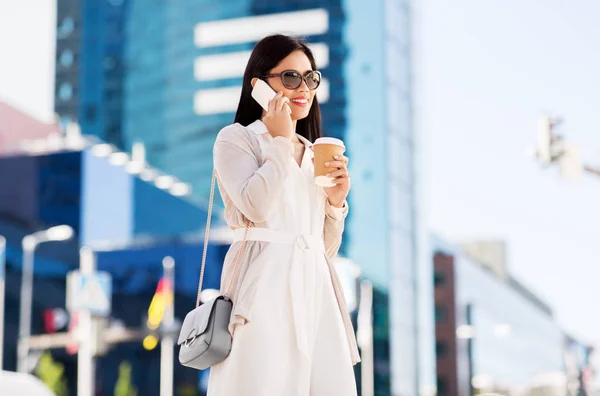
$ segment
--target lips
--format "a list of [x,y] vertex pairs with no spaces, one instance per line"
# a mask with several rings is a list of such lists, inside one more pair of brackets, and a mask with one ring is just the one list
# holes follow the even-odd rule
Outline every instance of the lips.
[[305,97],[299,97],[291,99],[291,103],[300,107],[304,107],[308,105],[308,99]]

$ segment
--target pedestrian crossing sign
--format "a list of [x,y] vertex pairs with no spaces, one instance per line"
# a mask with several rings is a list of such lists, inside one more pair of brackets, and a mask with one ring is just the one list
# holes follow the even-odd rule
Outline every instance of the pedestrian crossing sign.
[[71,271],[67,277],[67,308],[70,312],[81,311],[86,311],[99,316],[108,316],[111,311],[111,302],[112,286],[110,273],[105,272],[97,272],[90,274],[83,274],[79,271]]

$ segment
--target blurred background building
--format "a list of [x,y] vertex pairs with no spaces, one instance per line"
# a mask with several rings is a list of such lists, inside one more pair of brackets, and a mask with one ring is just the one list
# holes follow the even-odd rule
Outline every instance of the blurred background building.
[[[3,369],[15,370],[23,253],[21,245],[26,236],[58,224],[72,227],[76,238],[67,242],[42,244],[36,249],[34,271],[32,318],[32,334],[51,334],[76,329],[76,320],[65,310],[67,273],[79,267],[79,247],[85,245],[93,248],[97,256],[99,270],[109,272],[113,278],[112,311],[108,325],[143,329],[146,325],[145,318],[156,286],[163,275],[162,258],[172,256],[177,262],[176,317],[183,318],[195,301],[198,271],[204,242],[201,230],[207,215],[206,208],[186,197],[188,189],[174,177],[141,163],[97,138],[60,131],[56,126],[44,124],[11,109],[5,113],[19,114],[20,119],[0,120],[0,129],[10,132],[50,130],[47,135],[28,135],[0,158],[0,235],[6,238],[6,307]],[[101,394],[112,394],[121,372],[123,362],[129,366],[132,383],[141,394],[154,394],[159,387],[159,376],[147,376],[148,371],[159,370],[160,356],[157,350],[146,351],[140,341],[111,347],[98,361],[98,389]],[[31,356],[40,371],[44,367],[60,367],[65,383],[71,394],[75,393],[77,374],[77,346],[52,349],[51,366],[44,365],[49,360],[34,351]],[[222,237],[220,211],[214,214],[213,242],[209,247],[205,284],[207,288],[219,288],[220,267],[230,242]],[[195,372],[176,365],[177,389],[197,389],[198,377]]]
[[437,381],[438,395],[475,395],[480,394],[523,395],[580,395],[580,389],[586,389],[589,393],[593,377],[588,357],[589,347],[566,336],[555,319],[551,308],[517,280],[509,274],[506,268],[506,247],[502,241],[487,241],[467,243],[460,246],[454,246],[434,237],[433,251],[435,298]]

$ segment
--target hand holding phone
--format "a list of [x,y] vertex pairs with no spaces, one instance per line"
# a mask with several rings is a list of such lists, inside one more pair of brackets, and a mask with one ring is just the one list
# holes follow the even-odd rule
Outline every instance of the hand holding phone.
[[289,99],[283,96],[282,92],[277,93],[265,82],[259,79],[256,82],[252,92],[252,96],[265,110],[267,114],[262,120],[265,124],[269,132],[274,137],[281,136],[291,140],[294,134],[292,121],[290,116],[291,112],[289,105]]

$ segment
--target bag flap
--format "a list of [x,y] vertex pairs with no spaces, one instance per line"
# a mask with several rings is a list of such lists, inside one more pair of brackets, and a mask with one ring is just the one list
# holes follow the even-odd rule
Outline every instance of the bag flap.
[[210,317],[218,300],[223,298],[222,297],[218,297],[201,305],[188,313],[183,322],[177,344],[180,345],[188,339],[202,334],[205,332],[209,322]]

